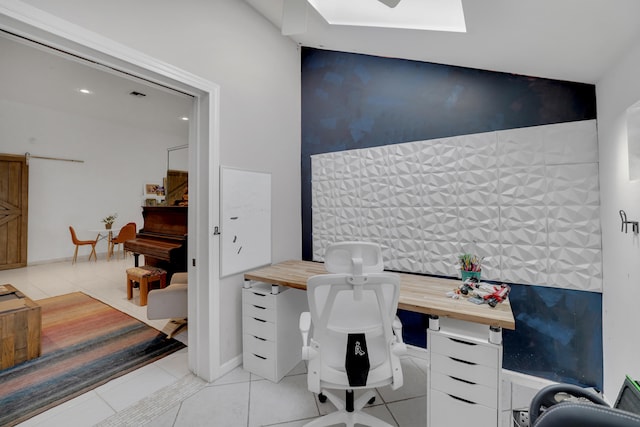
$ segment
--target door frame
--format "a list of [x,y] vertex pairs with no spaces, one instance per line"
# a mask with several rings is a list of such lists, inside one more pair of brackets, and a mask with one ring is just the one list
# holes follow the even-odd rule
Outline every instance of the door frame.
[[188,350],[189,368],[196,375],[209,382],[223,375],[220,358],[220,320],[219,239],[214,230],[219,224],[219,106],[220,90],[219,85],[168,64],[17,0],[0,0],[0,29],[56,49],[62,50],[72,54],[174,89],[194,96],[193,113],[189,131],[189,181],[190,207],[188,215],[188,279],[189,283],[188,314],[190,326],[188,330]]

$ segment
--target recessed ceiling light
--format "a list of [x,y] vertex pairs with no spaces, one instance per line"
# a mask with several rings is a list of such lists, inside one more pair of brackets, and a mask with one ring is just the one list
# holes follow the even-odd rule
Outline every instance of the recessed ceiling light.
[[87,89],[83,88],[78,90],[80,91],[79,92],[83,93],[84,94],[90,94],[93,92]]
[[189,119],[188,117],[181,117],[181,120],[186,121],[190,120]]
[[390,7],[382,1],[376,0],[307,0],[311,5],[318,11],[329,24],[336,25],[362,26],[457,32],[466,32],[466,28],[461,0],[402,0],[394,7]]

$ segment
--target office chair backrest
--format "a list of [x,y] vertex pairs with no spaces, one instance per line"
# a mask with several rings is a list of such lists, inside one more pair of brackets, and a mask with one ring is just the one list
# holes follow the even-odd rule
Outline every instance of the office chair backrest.
[[[393,339],[392,324],[396,314],[400,287],[400,277],[392,273],[362,273],[370,271],[381,271],[382,265],[379,246],[366,243],[349,242],[328,248],[325,260],[327,271],[340,271],[340,273],[312,276],[307,283],[307,294],[312,322],[314,327],[313,339],[322,345],[322,363],[337,369],[345,366],[345,356],[349,342],[357,336],[364,337],[357,341],[358,345],[367,346],[369,363],[372,369],[388,361],[389,357],[389,345]],[[369,379],[374,382],[382,379],[374,377]],[[350,270],[346,271],[347,265],[351,265]]]
[[[330,273],[340,273],[360,275],[370,273],[382,272],[384,268],[382,256],[380,248],[378,244],[367,242],[343,242],[332,244],[326,249],[324,262],[326,270]],[[359,268],[354,265],[354,260],[360,259],[362,267],[359,272],[355,269]]]
[[535,427],[599,427],[603,426],[612,427],[640,427],[640,416],[615,408],[610,408],[606,400],[599,395],[589,390],[576,385],[570,384],[557,383],[546,386],[537,392],[530,404],[529,415],[531,425]]
[[592,403],[564,402],[552,406],[542,413],[532,427],[636,427],[640,427],[640,416],[629,412]]

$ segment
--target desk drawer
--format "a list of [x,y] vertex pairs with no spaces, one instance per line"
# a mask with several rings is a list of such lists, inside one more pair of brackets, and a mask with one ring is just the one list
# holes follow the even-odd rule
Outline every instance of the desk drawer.
[[270,322],[275,322],[276,318],[276,311],[272,309],[265,307],[253,304],[243,304],[243,314],[244,316],[258,319]]
[[277,296],[260,289],[243,289],[243,303],[246,304],[255,305],[270,309],[274,309]]
[[439,427],[450,426],[496,427],[498,424],[498,412],[496,409],[487,407],[480,404],[464,401],[437,390],[431,390],[429,398],[430,402],[429,412],[427,415],[429,426]]
[[252,353],[252,354],[263,357],[263,358],[273,360],[275,359],[275,346],[273,341],[269,341],[249,334],[243,334],[243,346],[244,352]]
[[498,389],[471,382],[458,377],[446,375],[432,370],[430,373],[431,377],[431,390],[439,390],[449,395],[466,401],[496,409],[498,400]]
[[498,380],[499,374],[496,368],[465,361],[437,353],[432,353],[430,362],[432,371],[446,375],[455,377],[492,388],[498,389]]
[[430,341],[428,345],[430,351],[446,356],[452,357],[467,362],[490,367],[498,369],[499,358],[498,347],[490,344],[481,344],[473,341],[447,335],[441,331],[440,333],[430,333],[429,336]]
[[274,358],[269,358],[246,351],[243,354],[243,368],[247,371],[272,381],[278,381],[275,374],[276,368],[276,364]]
[[264,320],[251,317],[243,316],[243,333],[253,335],[257,337],[263,338],[267,340],[274,341],[276,340],[276,328],[274,323]]

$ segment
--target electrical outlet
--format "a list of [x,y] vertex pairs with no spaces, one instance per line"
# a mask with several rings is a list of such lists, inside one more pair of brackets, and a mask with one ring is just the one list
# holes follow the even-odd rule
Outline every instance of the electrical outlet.
[[528,410],[514,410],[513,413],[514,427],[529,427],[529,415]]

